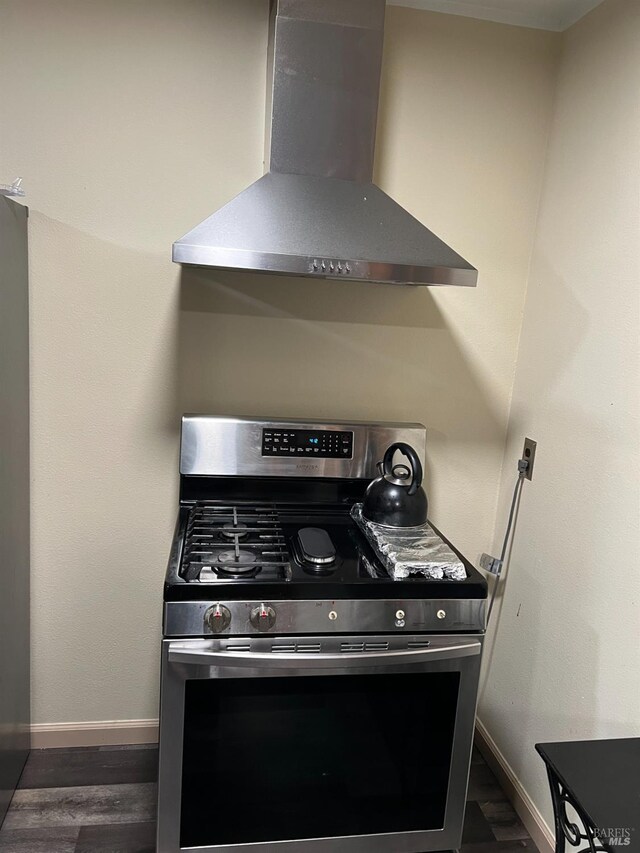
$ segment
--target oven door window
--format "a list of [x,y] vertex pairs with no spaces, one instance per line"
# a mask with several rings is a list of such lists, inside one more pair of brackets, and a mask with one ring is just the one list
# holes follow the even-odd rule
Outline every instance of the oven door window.
[[195,680],[186,681],[181,822],[181,847],[188,847],[441,829],[444,824],[460,677],[458,672],[414,673]]

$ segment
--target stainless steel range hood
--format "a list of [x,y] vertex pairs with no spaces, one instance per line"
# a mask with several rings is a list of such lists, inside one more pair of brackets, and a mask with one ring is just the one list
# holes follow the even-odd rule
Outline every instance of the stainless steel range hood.
[[272,0],[268,65],[267,173],[173,245],[173,261],[188,265],[295,275],[408,284],[475,286],[478,271],[372,182],[386,0]]

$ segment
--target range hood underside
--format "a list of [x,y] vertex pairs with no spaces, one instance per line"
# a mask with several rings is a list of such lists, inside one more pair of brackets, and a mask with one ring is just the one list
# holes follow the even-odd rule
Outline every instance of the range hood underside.
[[405,284],[475,286],[478,271],[375,185],[315,176],[269,172],[174,244],[173,261],[186,265],[291,275]]

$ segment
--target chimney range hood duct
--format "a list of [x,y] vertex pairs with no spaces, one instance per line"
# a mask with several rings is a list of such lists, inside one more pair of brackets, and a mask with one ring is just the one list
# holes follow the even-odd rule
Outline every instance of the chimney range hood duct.
[[372,183],[386,0],[272,0],[268,66],[267,173],[173,245],[173,260],[180,264],[269,273],[406,284],[475,286],[477,270]]

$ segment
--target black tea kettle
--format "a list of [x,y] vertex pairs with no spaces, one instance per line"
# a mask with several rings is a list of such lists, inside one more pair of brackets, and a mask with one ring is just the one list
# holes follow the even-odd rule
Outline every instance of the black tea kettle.
[[[386,450],[383,460],[378,465],[381,475],[369,484],[365,493],[362,510],[362,516],[369,521],[389,527],[398,528],[414,527],[425,523],[427,519],[428,500],[422,485],[423,474],[422,465],[414,448],[403,442],[396,442]],[[410,461],[411,469],[403,464],[393,465],[393,458],[396,451],[400,451]]]

